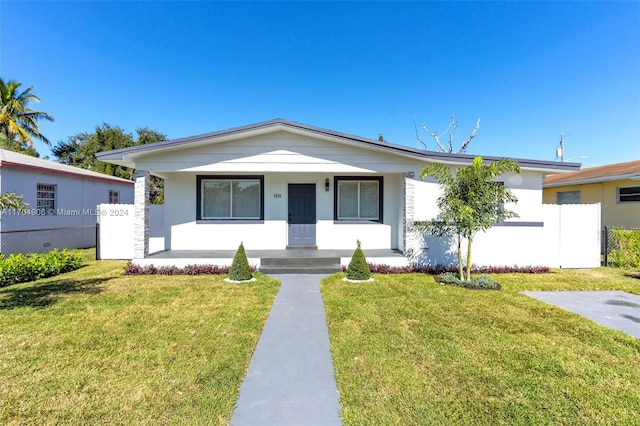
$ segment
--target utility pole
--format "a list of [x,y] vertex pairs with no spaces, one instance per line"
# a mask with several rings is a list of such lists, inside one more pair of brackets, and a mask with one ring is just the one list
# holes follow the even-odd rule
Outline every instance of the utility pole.
[[563,133],[561,133],[560,142],[560,146],[556,151],[556,157],[560,157],[560,161],[563,162],[564,162],[564,137]]

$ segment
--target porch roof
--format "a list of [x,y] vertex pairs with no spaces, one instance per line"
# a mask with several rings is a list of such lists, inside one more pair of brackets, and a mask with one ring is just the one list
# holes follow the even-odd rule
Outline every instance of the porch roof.
[[[470,164],[476,155],[445,153],[433,151],[426,151],[335,131],[278,118],[271,120],[199,135],[97,153],[97,159],[114,164],[135,168],[136,162],[151,154],[174,151],[202,145],[214,144],[279,131],[284,131],[332,141],[371,150],[380,151],[428,162],[435,162],[453,165],[463,165]],[[580,170],[580,163],[570,163],[524,159],[515,159],[522,169],[536,170],[546,173],[554,173]],[[482,156],[486,162],[498,161],[502,157],[490,156]]]

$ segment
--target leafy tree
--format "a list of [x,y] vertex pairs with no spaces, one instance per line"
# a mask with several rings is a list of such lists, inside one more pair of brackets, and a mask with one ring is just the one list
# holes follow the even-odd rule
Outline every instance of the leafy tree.
[[232,263],[229,273],[229,279],[236,281],[246,281],[251,279],[252,277],[251,269],[246,255],[244,247],[242,241],[237,250]]
[[23,143],[17,140],[13,140],[7,139],[5,135],[0,134],[0,148],[12,151],[31,156],[36,157],[40,156],[35,147],[26,143]]
[[371,275],[371,272],[364,253],[361,248],[361,244],[358,239],[357,245],[347,269],[347,279],[353,280],[364,281],[370,279]]
[[14,193],[5,193],[4,195],[0,195],[0,210],[9,209],[20,211],[24,211],[28,204],[23,201],[23,195],[18,195]]
[[46,137],[40,133],[38,123],[41,120],[54,121],[54,118],[50,114],[30,108],[28,104],[40,102],[40,99],[36,95],[32,93],[33,86],[29,87],[23,91],[20,91],[21,83],[13,80],[6,81],[0,77],[0,133],[3,137],[2,144],[4,148],[11,149],[20,152],[28,151],[29,147],[34,153],[33,144],[34,137],[49,145],[51,144]]
[[[454,237],[457,244],[457,252],[459,275],[461,280],[470,280],[471,256],[471,248],[474,237],[480,231],[484,232],[489,229],[495,224],[508,218],[517,217],[516,213],[504,208],[505,203],[511,202],[516,203],[517,199],[505,185],[494,180],[505,172],[520,173],[520,167],[516,161],[509,159],[502,159],[489,164],[483,164],[482,157],[476,157],[469,166],[458,168],[454,176],[448,167],[438,163],[431,164],[424,167],[420,174],[422,179],[431,176],[437,180],[442,190],[442,194],[437,201],[439,213],[435,220],[417,225],[417,230],[427,232],[439,237]],[[467,239],[466,278],[463,273],[462,250],[462,240]]]
[[[95,154],[102,151],[124,148],[166,140],[166,135],[146,127],[136,129],[136,139],[119,127],[103,123],[102,127],[97,125],[93,133],[85,132],[69,137],[67,141],[60,141],[52,150],[53,155],[57,158],[60,163],[78,167],[126,179],[132,180],[134,175],[134,169],[103,162],[96,159]],[[164,200],[164,181],[160,178],[151,175],[150,184],[150,198],[152,203],[161,204]]]

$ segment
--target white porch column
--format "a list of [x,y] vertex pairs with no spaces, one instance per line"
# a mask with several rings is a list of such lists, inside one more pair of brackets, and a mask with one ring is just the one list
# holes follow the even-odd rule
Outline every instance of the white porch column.
[[413,230],[415,218],[415,185],[414,181],[415,177],[415,172],[408,172],[404,174],[403,191],[404,204],[403,209],[404,220],[403,235],[403,252],[407,257],[411,257],[412,252],[416,246],[415,242],[416,238]]
[[133,256],[134,259],[141,259],[147,257],[149,253],[149,172],[144,170],[136,170],[134,178],[135,180],[134,194],[133,245],[134,243]]

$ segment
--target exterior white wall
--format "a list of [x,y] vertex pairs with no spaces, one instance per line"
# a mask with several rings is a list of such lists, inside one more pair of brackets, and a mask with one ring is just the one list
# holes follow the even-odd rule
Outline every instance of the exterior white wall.
[[[316,185],[316,213],[318,221],[316,231],[318,249],[350,249],[355,248],[357,240],[361,240],[363,247],[371,249],[398,248],[398,226],[402,205],[402,176],[390,174],[384,175],[383,223],[334,223],[334,193],[333,182],[334,174],[326,173],[268,173],[264,175],[264,222],[238,223],[207,221],[196,221],[196,173],[172,173],[165,176],[165,218],[164,233],[166,250],[235,250],[242,241],[246,249],[256,250],[273,249],[285,249],[288,242],[288,183],[311,183]],[[330,181],[329,191],[325,190],[325,179]]]
[[[94,180],[90,178],[4,167],[3,166],[0,193],[13,192],[24,195],[24,201],[29,204],[26,213],[5,210],[0,218],[0,229],[3,233],[0,243],[0,249],[3,254],[16,253],[42,252],[57,248],[82,248],[95,246],[95,231],[97,204],[109,202],[109,190],[119,191],[121,203],[133,203],[133,185],[112,181]],[[56,215],[38,215],[36,210],[37,204],[37,183],[56,185]],[[31,232],[6,233],[19,230],[40,230]]]
[[[99,243],[97,249],[100,259],[132,259],[134,255],[134,204],[99,204],[98,209],[99,213],[97,217],[99,225]],[[164,250],[163,223],[164,205],[149,205],[149,252],[152,253]]]
[[181,171],[202,173],[248,173],[287,172],[348,174],[371,173],[399,173],[415,167],[417,160],[399,155],[390,155],[386,152],[370,149],[366,150],[357,145],[351,146],[341,143],[284,132],[275,132],[270,134],[250,137],[243,139],[182,149],[178,151],[167,151],[149,155],[136,161],[136,168],[146,170],[161,172]]

